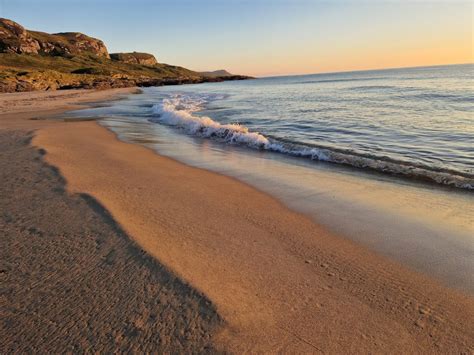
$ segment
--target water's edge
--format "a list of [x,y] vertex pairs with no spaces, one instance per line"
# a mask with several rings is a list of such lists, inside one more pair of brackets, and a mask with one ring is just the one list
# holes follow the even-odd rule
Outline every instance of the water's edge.
[[[312,162],[308,159],[297,159],[270,151],[258,149],[247,149],[241,145],[222,144],[220,137],[208,140],[205,136],[184,134],[172,124],[159,124],[152,122],[163,117],[163,112],[159,112],[160,116],[152,115],[141,116],[126,106],[123,115],[107,114],[110,106],[93,113],[101,125],[112,131],[120,140],[145,146],[160,155],[172,158],[181,163],[226,175],[248,184],[278,199],[291,209],[307,215],[317,223],[336,233],[400,262],[416,270],[435,277],[452,287],[474,293],[474,245],[472,220],[474,216],[472,194],[468,190],[448,188],[441,185],[423,183],[336,165]],[[203,132],[201,117],[192,115],[191,120],[198,131]],[[90,111],[68,112],[69,117],[90,117]],[[212,129],[230,131],[225,125],[206,121]],[[177,117],[172,110],[166,120],[181,122],[184,117]],[[139,121],[128,117],[139,117]]]

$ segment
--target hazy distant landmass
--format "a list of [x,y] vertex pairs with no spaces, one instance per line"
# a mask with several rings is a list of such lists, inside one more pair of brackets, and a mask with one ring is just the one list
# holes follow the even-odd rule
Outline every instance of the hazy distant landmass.
[[159,63],[152,54],[135,52],[127,53],[109,53],[103,41],[77,32],[68,32],[52,34],[28,30],[19,24],[11,20],[0,18],[0,92],[7,92],[80,88],[112,88],[136,86],[154,86],[212,81],[233,80],[247,79],[249,77],[238,75],[232,75],[224,70],[201,73],[177,66]]

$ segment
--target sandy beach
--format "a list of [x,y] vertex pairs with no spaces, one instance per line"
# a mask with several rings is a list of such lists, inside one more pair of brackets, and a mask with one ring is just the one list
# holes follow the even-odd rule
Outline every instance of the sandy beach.
[[289,209],[276,199],[232,178],[188,166],[157,154],[143,147],[122,142],[96,122],[70,122],[54,119],[54,115],[90,102],[114,99],[137,89],[117,89],[106,91],[78,91],[5,94],[0,96],[1,228],[3,232],[1,245],[2,315],[0,348],[4,353],[26,351],[124,351],[233,352],[334,353],[470,353],[474,351],[474,302],[472,296],[446,287],[434,279],[411,270],[328,231],[305,216]]

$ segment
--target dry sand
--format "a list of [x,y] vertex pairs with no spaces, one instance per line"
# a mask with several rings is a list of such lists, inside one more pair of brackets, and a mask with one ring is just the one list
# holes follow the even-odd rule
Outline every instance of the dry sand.
[[[86,194],[107,211],[100,214],[119,229],[124,243],[137,244],[156,260],[157,267],[148,270],[165,270],[181,286],[169,285],[190,298],[190,305],[180,300],[173,319],[185,311],[201,323],[189,342],[197,344],[199,334],[212,341],[214,348],[235,352],[313,352],[336,353],[348,352],[419,353],[470,353],[474,351],[474,302],[472,297],[447,288],[435,281],[379,256],[320,227],[301,214],[294,213],[273,198],[231,178],[187,166],[160,156],[145,148],[118,141],[112,133],[93,122],[59,122],[27,119],[40,115],[31,112],[20,115],[5,114],[0,117],[0,126],[4,129],[35,129],[33,145],[46,151],[45,160],[57,168],[66,181],[67,199]],[[45,297],[37,288],[47,290],[63,301],[65,294],[57,295],[46,280],[55,280],[57,287],[66,281],[58,279],[53,264],[40,270],[41,277],[30,289],[29,302],[15,297],[2,298],[2,308],[32,311],[29,317],[11,316],[35,337],[38,324],[31,321]],[[179,326],[166,318],[146,318],[155,311],[147,293],[139,292],[137,297],[143,306],[137,314],[144,314],[134,334],[154,334],[154,322],[165,328]],[[124,331],[103,315],[98,320],[71,328],[57,320],[57,328],[72,329],[76,337],[89,339],[88,329],[93,326],[95,333]],[[18,234],[18,242],[6,245],[5,260],[22,260],[38,252],[40,260],[48,257],[48,251],[33,247]],[[115,302],[108,302],[103,286],[89,288],[78,282],[73,290],[96,305],[99,298],[112,313],[119,311]],[[22,199],[16,202],[18,218],[36,229],[37,218],[31,204]],[[57,216],[66,231],[74,222],[87,229],[89,219]],[[128,317],[135,307],[130,301],[136,289],[130,289],[121,312]],[[104,257],[79,250],[63,254],[84,258]],[[29,277],[26,272],[12,284],[7,283],[7,295],[14,287],[21,289],[22,278]],[[105,277],[97,261],[89,266],[98,277]],[[87,92],[87,99],[81,94],[68,102],[68,107],[75,100],[92,100],[95,94]],[[61,108],[61,99],[57,99],[43,109],[53,110]],[[69,305],[54,308],[63,318],[69,313]],[[8,338],[17,344],[23,341],[16,333],[8,332]],[[20,179],[31,173],[27,168],[12,173]],[[75,278],[84,269],[71,267],[69,278]],[[111,265],[115,276],[125,272],[124,267]],[[24,112],[20,98],[13,110]],[[205,310],[196,310],[193,301],[205,305]],[[105,233],[112,244],[117,237],[114,233]],[[63,243],[54,240],[57,255]],[[16,263],[12,262],[8,273],[15,273]],[[129,272],[139,279],[144,272]],[[14,159],[14,151],[7,151],[8,159]],[[50,332],[45,337],[59,337],[58,333]],[[5,321],[1,334],[10,328]],[[4,102],[0,95],[0,107],[7,107]],[[12,163],[1,165],[7,171]],[[116,260],[126,256],[117,253]],[[89,319],[95,319],[94,314],[89,313]]]
[[[161,264],[143,252],[126,234],[102,206],[91,196],[84,194],[67,194],[64,180],[56,168],[43,161],[44,151],[31,146],[32,131],[21,128],[41,127],[49,122],[22,120],[31,116],[14,114],[8,118],[18,119],[15,125],[6,125],[4,120],[0,120],[0,252],[0,353],[6,353],[123,352],[152,352],[158,349],[165,352],[210,352],[214,350],[211,339],[213,333],[223,323],[209,301],[175,276]],[[50,100],[47,109],[56,109],[61,100]],[[99,91],[98,95],[109,97],[112,93]]]

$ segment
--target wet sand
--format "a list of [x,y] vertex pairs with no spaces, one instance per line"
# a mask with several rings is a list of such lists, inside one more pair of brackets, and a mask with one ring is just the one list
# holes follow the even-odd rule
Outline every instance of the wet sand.
[[[336,353],[346,352],[433,353],[472,352],[474,335],[474,302],[472,297],[446,287],[426,276],[416,273],[329,232],[303,215],[293,212],[272,197],[231,178],[188,166],[160,156],[145,148],[118,141],[113,134],[94,122],[60,122],[48,120],[27,120],[38,114],[29,112],[19,115],[8,114],[0,116],[0,127],[5,130],[18,129],[35,129],[33,143],[36,149],[44,149],[46,153],[40,160],[57,167],[60,175],[64,178],[68,197],[86,194],[105,209],[105,213],[124,234],[125,242],[137,245],[170,275],[187,287],[189,292],[206,300],[206,314],[218,314],[208,317],[207,336],[216,349],[234,352],[251,351],[275,352]],[[103,287],[88,288],[78,283],[74,290],[85,297],[103,300],[111,310],[118,311],[114,302],[107,302]],[[20,260],[36,253],[46,259],[48,251],[32,248],[26,240],[18,243],[27,249],[14,257]],[[96,322],[96,334],[115,328],[104,315]],[[65,222],[63,229],[76,222],[87,229],[88,219],[59,217],[55,220]],[[73,328],[78,337],[87,337],[87,322]],[[36,329],[30,315],[21,324],[34,335]],[[19,215],[32,207],[25,200],[16,201]],[[135,332],[153,333],[150,323],[141,321],[142,327]],[[41,280],[54,278],[53,268],[44,268]],[[59,292],[45,282],[37,281],[35,287],[44,287],[53,294]],[[158,318],[154,323],[180,328],[179,324],[169,324],[166,318]],[[31,174],[26,168],[7,175],[20,177]],[[40,302],[20,302],[17,308],[23,309],[32,303],[33,310]],[[26,273],[6,288],[20,287]],[[123,312],[125,316],[133,312],[134,303],[128,303]],[[68,254],[82,258],[90,255],[79,250]],[[8,246],[5,258],[10,258],[17,246]],[[137,298],[146,305],[148,294],[138,293]],[[24,220],[33,221],[37,213],[33,210]],[[13,308],[10,298],[5,298],[5,309]],[[174,309],[178,314],[190,308],[180,302],[182,309]],[[32,294],[33,299],[43,300],[43,293]],[[11,163],[2,164],[2,171],[9,171]],[[119,267],[112,268],[117,275],[125,271]],[[102,276],[96,263],[90,267]],[[22,341],[10,333],[14,344]],[[7,151],[9,162],[16,153]],[[56,312],[68,314],[61,306]],[[67,327],[58,320],[58,328]],[[50,331],[46,337],[58,337]],[[21,240],[14,232],[11,238]],[[56,248],[62,248],[62,243],[56,242]],[[14,110],[22,110],[19,103]],[[34,221],[29,228],[37,228]],[[77,275],[77,267],[70,275]],[[13,320],[24,319],[13,315]]]

